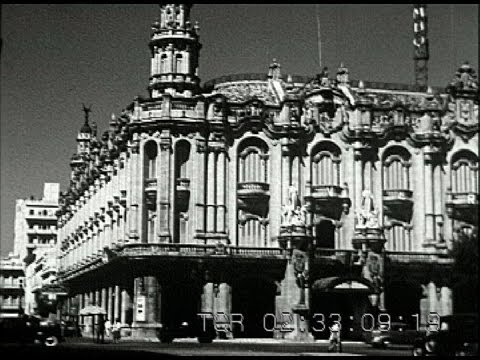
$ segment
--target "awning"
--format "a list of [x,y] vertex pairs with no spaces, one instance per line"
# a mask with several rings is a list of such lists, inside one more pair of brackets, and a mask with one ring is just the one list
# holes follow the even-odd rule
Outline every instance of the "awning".
[[327,292],[352,292],[369,294],[374,293],[374,289],[371,283],[367,279],[359,277],[329,277],[316,280],[312,286],[312,291]]

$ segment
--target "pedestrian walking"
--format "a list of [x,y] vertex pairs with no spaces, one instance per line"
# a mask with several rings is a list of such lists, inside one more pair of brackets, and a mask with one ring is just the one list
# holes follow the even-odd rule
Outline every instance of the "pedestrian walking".
[[113,336],[113,341],[114,343],[118,343],[121,337],[121,327],[122,327],[120,322],[119,319],[116,319],[115,323],[113,326],[112,332]]
[[110,338],[112,330],[112,324],[108,318],[107,317],[105,324],[105,336],[108,338]]
[[329,348],[328,349],[329,352],[335,351],[336,352],[342,352],[342,347],[340,333],[340,326],[338,322],[335,322],[330,328]]
[[97,343],[104,343],[105,327],[105,320],[103,315],[99,315],[99,318],[97,326],[97,331],[96,335]]

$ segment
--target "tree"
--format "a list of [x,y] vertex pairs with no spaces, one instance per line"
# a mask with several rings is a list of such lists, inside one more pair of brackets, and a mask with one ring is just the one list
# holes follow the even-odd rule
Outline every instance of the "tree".
[[454,243],[451,251],[451,255],[454,260],[452,272],[452,285],[454,304],[454,313],[478,312],[478,260],[478,234],[476,230],[473,234],[469,235],[462,233]]

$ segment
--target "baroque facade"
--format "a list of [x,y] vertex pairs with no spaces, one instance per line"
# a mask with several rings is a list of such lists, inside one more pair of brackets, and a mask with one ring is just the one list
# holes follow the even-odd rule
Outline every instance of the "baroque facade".
[[[311,330],[312,313],[341,313],[343,329],[353,328],[352,337],[359,336],[361,314],[380,312],[407,317],[419,314],[422,324],[427,324],[429,312],[452,313],[452,292],[446,274],[452,262],[447,253],[458,233],[474,231],[477,226],[478,184],[478,84],[475,72],[467,63],[461,66],[446,89],[350,80],[347,68],[342,65],[332,77],[326,69],[314,77],[282,76],[280,64],[274,61],[265,74],[242,74],[226,76],[201,84],[198,75],[200,45],[198,24],[190,22],[190,5],[160,5],[160,19],[152,25],[149,97],[138,97],[118,116],[111,116],[110,129],[97,138],[96,128],[89,125],[89,109],[85,109],[85,122],[77,138],[78,149],[71,161],[72,172],[69,189],[61,194],[58,216],[61,279],[70,291],[63,312],[70,314],[91,303],[104,307],[110,319],[119,319],[133,336],[149,336],[158,325],[183,317],[192,318],[199,312],[242,314],[243,323],[227,330],[228,321],[218,325],[219,333],[231,336],[284,336],[302,339],[323,335]],[[282,319],[282,313],[292,313],[292,331],[265,331],[263,321],[268,312]]]

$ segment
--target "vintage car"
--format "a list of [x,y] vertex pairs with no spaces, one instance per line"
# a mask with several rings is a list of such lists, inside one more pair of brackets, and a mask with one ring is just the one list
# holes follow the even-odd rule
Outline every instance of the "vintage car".
[[478,314],[453,314],[455,315],[444,316],[440,318],[439,328],[434,331],[429,331],[426,335],[416,339],[412,351],[412,356],[463,356],[467,355],[471,356],[478,355]]
[[60,342],[64,341],[60,324],[29,315],[19,315],[12,317],[0,317],[0,342],[6,343],[39,344],[50,347],[57,346]]
[[381,348],[386,348],[391,345],[403,345],[407,344],[412,345],[419,336],[419,332],[414,328],[405,323],[397,322],[392,322],[389,329],[384,325],[382,325],[378,328],[372,331],[367,338],[367,342],[374,347]]
[[216,336],[216,332],[214,326],[213,319],[204,318],[204,319],[199,316],[192,321],[192,319],[178,319],[160,325],[156,331],[158,339],[163,343],[171,343],[176,338],[192,338],[196,337],[200,343],[211,343]]

